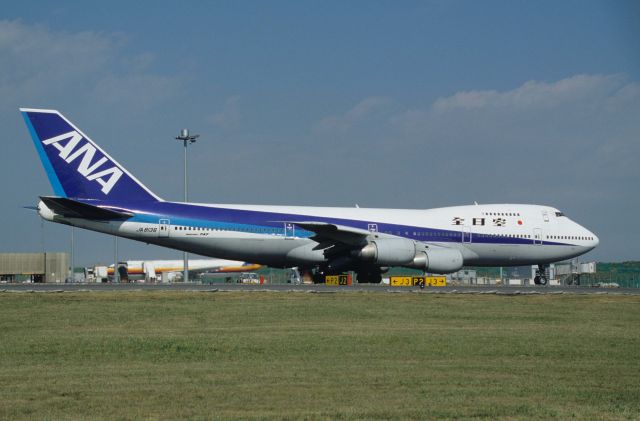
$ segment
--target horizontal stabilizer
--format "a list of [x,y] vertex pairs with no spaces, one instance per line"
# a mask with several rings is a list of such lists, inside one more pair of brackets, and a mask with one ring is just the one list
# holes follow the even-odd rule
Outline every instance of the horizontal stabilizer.
[[70,199],[61,197],[56,197],[40,196],[45,205],[57,214],[65,217],[76,218],[80,218],[103,221],[106,220],[118,220],[127,219],[135,215],[130,212],[122,210],[116,210],[112,208],[105,208],[88,204]]

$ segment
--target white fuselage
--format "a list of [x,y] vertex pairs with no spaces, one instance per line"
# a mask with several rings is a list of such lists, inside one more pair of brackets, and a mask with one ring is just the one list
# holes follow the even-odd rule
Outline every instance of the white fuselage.
[[[563,215],[556,209],[549,206],[509,204],[459,206],[420,210],[280,206],[193,204],[201,209],[244,211],[269,214],[273,221],[274,215],[282,215],[281,221],[291,220],[292,216],[304,215],[305,219],[350,221],[354,223],[365,223],[374,238],[404,238],[427,244],[460,250],[466,265],[482,266],[544,264],[576,257],[596,247],[599,240],[593,233]],[[220,258],[247,261],[276,266],[292,266],[321,263],[325,260],[320,253],[300,253],[296,251],[315,244],[309,233],[283,222],[281,228],[261,228],[259,224],[221,224],[195,218],[185,218],[162,215],[151,221],[97,222],[84,219],[64,218],[56,215],[41,203],[40,214],[46,219],[168,247]]]

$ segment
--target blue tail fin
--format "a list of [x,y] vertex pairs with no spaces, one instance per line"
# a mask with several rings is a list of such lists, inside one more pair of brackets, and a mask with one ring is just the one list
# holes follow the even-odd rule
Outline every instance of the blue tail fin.
[[155,201],[162,200],[148,189],[61,114],[54,110],[20,109],[53,189],[57,196],[82,199],[121,200],[135,200]]

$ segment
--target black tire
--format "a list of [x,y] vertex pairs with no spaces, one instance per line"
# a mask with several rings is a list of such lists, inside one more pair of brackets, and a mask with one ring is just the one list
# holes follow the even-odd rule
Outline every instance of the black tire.
[[363,283],[382,283],[382,275],[380,271],[362,271],[356,273],[356,278],[358,283],[362,284]]
[[545,277],[540,277],[539,284],[542,285],[547,285],[548,281]]
[[540,276],[535,276],[534,279],[534,284],[536,285],[540,285]]
[[356,279],[357,283],[361,284],[370,282],[369,281],[367,272],[357,272],[356,275]]
[[380,272],[376,272],[372,274],[371,275],[371,283],[380,284],[382,281],[382,275]]

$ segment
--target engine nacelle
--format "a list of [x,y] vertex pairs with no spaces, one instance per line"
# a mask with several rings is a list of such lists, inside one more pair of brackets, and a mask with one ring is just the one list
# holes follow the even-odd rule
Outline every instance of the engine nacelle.
[[413,262],[412,267],[420,268],[429,272],[443,274],[456,272],[461,269],[464,263],[463,257],[460,251],[456,249],[440,248],[429,248],[429,249],[416,253]]
[[53,221],[54,217],[56,214],[49,208],[45,205],[43,201],[40,201],[37,206],[38,214],[44,219],[49,221]]
[[382,239],[378,239],[368,244],[352,255],[363,261],[381,266],[400,266],[411,267],[434,273],[438,273],[442,274],[455,272],[461,269],[464,263],[464,258],[459,250],[451,248],[429,248],[411,240],[400,238],[386,238]]
[[293,249],[288,252],[286,257],[288,261],[298,264],[313,263],[321,263],[325,261],[325,258],[322,250],[314,250],[314,244],[306,244]]
[[399,238],[395,239],[391,238],[377,240],[366,245],[358,253],[358,257],[362,260],[384,266],[402,266],[412,263],[416,254],[415,243],[410,240]]

